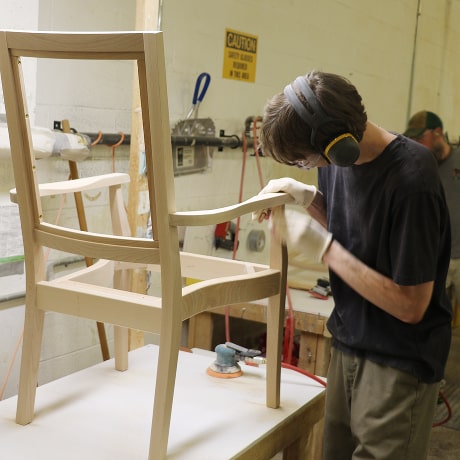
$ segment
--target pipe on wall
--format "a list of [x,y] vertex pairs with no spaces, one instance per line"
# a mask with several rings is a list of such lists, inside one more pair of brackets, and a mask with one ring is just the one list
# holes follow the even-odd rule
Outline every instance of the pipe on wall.
[[[176,146],[205,146],[223,148],[229,148],[234,149],[242,147],[243,143],[237,135],[225,135],[224,131],[220,131],[220,137],[206,136],[183,136],[175,135],[171,136],[171,142]],[[120,133],[81,133],[89,138],[92,144],[97,140],[97,144],[112,146],[120,141]],[[125,134],[121,145],[129,145],[131,137],[129,134]],[[249,138],[247,141],[249,146],[253,146],[253,141]]]

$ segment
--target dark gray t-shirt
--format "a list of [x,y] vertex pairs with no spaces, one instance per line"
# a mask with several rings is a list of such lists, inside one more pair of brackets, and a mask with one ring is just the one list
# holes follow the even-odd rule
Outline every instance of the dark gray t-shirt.
[[445,191],[447,203],[449,209],[452,235],[451,250],[451,258],[460,258],[460,149],[457,148],[452,150],[451,154],[439,165],[439,172]]
[[366,357],[371,360],[403,370],[428,383],[439,381],[443,375],[450,345],[451,329],[451,308],[445,292],[445,283],[450,257],[450,232],[449,215],[434,156],[425,147],[399,135],[373,162],[347,167],[328,166],[318,170],[319,189],[323,192],[326,201],[328,227],[338,242],[367,265],[401,285],[416,285],[434,280],[434,289],[431,301],[423,320],[415,325],[404,323],[366,300],[330,270],[330,280],[335,307],[328,322],[328,327],[333,337],[334,345],[344,351]]

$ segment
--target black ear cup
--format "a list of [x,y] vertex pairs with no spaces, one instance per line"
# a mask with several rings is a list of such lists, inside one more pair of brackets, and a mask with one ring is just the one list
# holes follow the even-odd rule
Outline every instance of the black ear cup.
[[[359,157],[360,151],[359,144],[356,138],[350,133],[344,133],[331,140],[324,149],[316,144],[316,136],[318,131],[321,126],[327,123],[341,123],[340,120],[333,119],[324,110],[304,77],[297,77],[293,83],[285,87],[284,94],[287,99],[296,112],[311,128],[311,144],[317,148],[325,159],[330,163],[340,166],[350,166],[354,164]],[[305,98],[313,112],[309,111],[303,101],[299,96],[298,91]]]
[[349,133],[345,133],[331,141],[326,147],[324,151],[324,156],[332,163],[338,166],[350,166],[356,162],[360,154],[360,149],[359,144],[355,137]]

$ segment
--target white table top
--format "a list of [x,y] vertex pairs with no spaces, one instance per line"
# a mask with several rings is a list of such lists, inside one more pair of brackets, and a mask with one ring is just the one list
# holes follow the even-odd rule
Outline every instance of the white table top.
[[[110,360],[37,388],[36,417],[30,425],[22,426],[15,424],[16,396],[0,402],[0,460],[7,460],[138,460],[147,459],[150,431],[158,346],[149,345],[129,353],[130,370],[123,372],[115,371]],[[325,390],[320,384],[295,371],[282,369],[281,408],[273,409],[265,407],[265,369],[243,365],[243,376],[235,379],[217,379],[206,374],[206,369],[212,361],[209,356],[180,352],[167,459],[182,460],[227,460],[243,450]]]
[[[334,307],[334,301],[332,296],[328,296],[327,300],[320,299],[311,295],[307,290],[289,288],[289,294],[292,301],[294,311],[302,312],[320,316],[328,319]],[[249,303],[262,306],[267,307],[268,303],[268,298],[255,301]],[[286,296],[285,304],[285,308],[289,309],[288,296]]]
[[[294,310],[297,311],[313,314],[328,318],[332,312],[334,305],[334,301],[332,296],[328,296],[327,300],[320,299],[313,296],[307,291],[298,289],[294,289],[290,288],[289,291],[292,301]],[[288,308],[288,301],[286,298],[286,308]]]

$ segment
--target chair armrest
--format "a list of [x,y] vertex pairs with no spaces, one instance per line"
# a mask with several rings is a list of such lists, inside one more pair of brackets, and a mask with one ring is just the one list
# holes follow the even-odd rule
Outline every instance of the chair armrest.
[[263,209],[267,209],[291,203],[294,201],[293,197],[286,193],[267,193],[265,194],[257,195],[249,199],[237,204],[225,207],[208,210],[191,211],[183,212],[176,212],[169,215],[169,220],[172,225],[179,226],[203,226],[215,224],[231,220],[239,216]]
[[[39,184],[39,192],[41,197],[70,193],[82,192],[104,187],[107,187],[129,183],[130,179],[130,175],[123,173],[112,173],[85,178],[48,183]],[[10,192],[10,200],[15,203],[17,203],[17,198],[16,189],[12,189]]]

